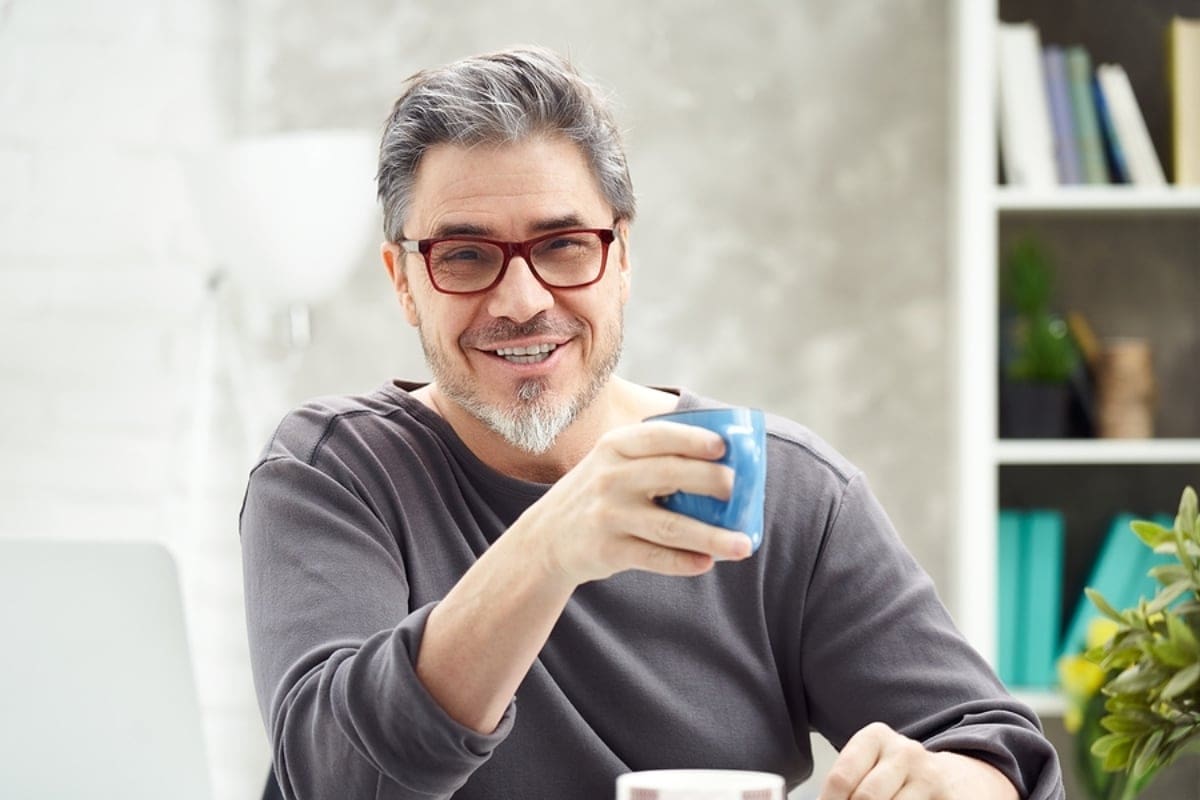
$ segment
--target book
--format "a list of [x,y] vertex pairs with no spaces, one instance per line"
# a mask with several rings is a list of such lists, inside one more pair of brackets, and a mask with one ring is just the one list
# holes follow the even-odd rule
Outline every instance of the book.
[[1127,184],[1131,182],[1125,155],[1123,151],[1098,79],[1093,77],[1091,84],[1106,157],[1113,182]]
[[1023,662],[1019,637],[1024,594],[1021,577],[1024,570],[1023,559],[1023,544],[1022,513],[1014,510],[1001,510],[998,515],[997,538],[997,585],[998,597],[997,610],[998,654],[997,669],[999,677],[1007,685],[1012,687],[1024,685]]
[[1036,188],[1052,187],[1058,184],[1053,135],[1046,89],[1039,31],[1032,22],[1010,23],[1000,22],[998,30],[998,56],[1000,147],[1002,164],[1007,182],[1012,185]]
[[1126,72],[1119,64],[1103,64],[1097,68],[1097,77],[1130,173],[1131,182],[1137,185],[1156,186],[1166,185],[1165,175],[1149,135],[1147,127]]
[[1022,535],[1025,550],[1026,582],[1022,626],[1023,654],[1022,685],[1044,688],[1053,687],[1057,681],[1056,661],[1058,653],[1059,625],[1061,613],[1064,540],[1064,522],[1061,512],[1045,510],[1032,510],[1023,515]]
[[1092,74],[1091,59],[1087,49],[1077,45],[1065,49],[1066,67],[1075,126],[1076,144],[1082,169],[1084,183],[1091,184],[1106,184],[1110,182],[1092,92]]
[[1054,140],[1054,147],[1059,179],[1062,184],[1078,184],[1083,182],[1082,168],[1076,142],[1077,137],[1072,106],[1065,51],[1060,45],[1046,45],[1043,51],[1043,62]]
[[1200,20],[1176,17],[1171,20],[1168,31],[1168,76],[1171,96],[1173,167],[1174,184],[1183,185],[1200,185]]

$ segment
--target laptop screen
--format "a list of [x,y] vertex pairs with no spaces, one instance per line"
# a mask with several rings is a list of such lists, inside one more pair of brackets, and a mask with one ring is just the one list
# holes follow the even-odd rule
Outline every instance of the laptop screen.
[[88,797],[93,798],[211,800],[201,724],[175,564],[167,549],[154,542],[15,539],[0,539],[0,777],[0,795],[23,799]]

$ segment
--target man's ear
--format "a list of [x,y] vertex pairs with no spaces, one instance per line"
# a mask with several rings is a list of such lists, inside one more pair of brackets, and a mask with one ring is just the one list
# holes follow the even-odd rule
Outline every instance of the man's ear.
[[410,325],[416,326],[419,322],[406,270],[404,268],[404,252],[394,243],[385,241],[381,246],[381,257],[397,298],[404,311],[406,318]]
[[622,220],[616,225],[617,241],[619,248],[619,257],[616,264],[620,279],[621,302],[627,302],[630,293],[631,279],[631,261],[629,249],[629,224],[627,220]]

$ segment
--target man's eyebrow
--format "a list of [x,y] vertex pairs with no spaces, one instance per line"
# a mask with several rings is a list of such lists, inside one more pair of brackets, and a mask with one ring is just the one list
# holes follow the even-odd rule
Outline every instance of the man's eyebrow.
[[560,216],[536,221],[530,226],[530,230],[535,233],[541,233],[572,228],[578,228],[587,227],[582,219],[576,213],[568,213]]
[[[467,222],[443,224],[437,227],[430,238],[442,238],[458,236],[470,236],[488,238],[495,238],[495,231],[488,226]],[[587,227],[580,216],[572,212],[558,216],[541,219],[534,222],[529,226],[529,230],[533,235],[567,229]]]
[[472,223],[450,223],[437,227],[430,238],[440,238],[456,236],[465,236],[488,237],[492,236],[493,231],[489,228],[485,226]]

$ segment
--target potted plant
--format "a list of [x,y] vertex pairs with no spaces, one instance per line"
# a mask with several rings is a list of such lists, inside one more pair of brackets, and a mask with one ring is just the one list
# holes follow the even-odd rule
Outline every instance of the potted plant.
[[1065,320],[1050,308],[1055,274],[1045,250],[1035,238],[1028,237],[1014,244],[1007,257],[1001,287],[1002,296],[1009,310],[1004,336],[1005,356],[1002,360],[1002,379],[1000,387],[1000,435],[1007,438],[1052,438],[1066,436],[1069,430],[1072,394],[1071,381],[1080,366],[1080,358]]
[[1091,743],[1090,750],[1107,771],[1118,773],[1107,796],[1124,800],[1134,798],[1160,770],[1186,751],[1200,751],[1200,513],[1194,488],[1185,488],[1172,530],[1144,520],[1132,523],[1133,530],[1146,545],[1175,557],[1175,562],[1155,567],[1150,573],[1161,586],[1152,601],[1142,600],[1136,608],[1115,610],[1097,591],[1086,589],[1088,596],[1104,616],[1115,623],[1115,632],[1103,643],[1089,651],[1086,658],[1097,664],[1106,676],[1102,688],[1105,710],[1098,723],[1104,732]]

